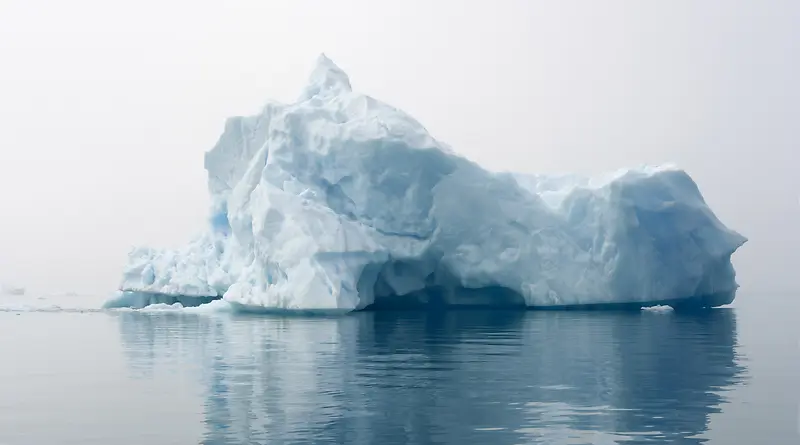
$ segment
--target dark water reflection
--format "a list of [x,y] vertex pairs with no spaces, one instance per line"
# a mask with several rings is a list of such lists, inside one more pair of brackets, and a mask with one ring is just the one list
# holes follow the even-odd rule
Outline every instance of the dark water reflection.
[[629,312],[497,312],[466,311],[431,314],[416,312],[371,312],[333,318],[276,318],[241,316],[207,316],[179,313],[119,313],[122,340],[132,369],[148,378],[160,366],[178,367],[194,374],[204,392],[205,444],[276,443],[389,443],[520,444],[703,443],[709,417],[725,403],[725,391],[740,382],[744,373],[736,352],[736,318],[732,309],[719,309],[700,314],[664,314]]

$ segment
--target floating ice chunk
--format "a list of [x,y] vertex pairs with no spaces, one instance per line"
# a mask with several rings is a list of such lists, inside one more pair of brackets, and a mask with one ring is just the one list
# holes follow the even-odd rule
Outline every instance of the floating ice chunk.
[[654,306],[646,307],[642,307],[642,311],[650,312],[655,313],[669,313],[674,311],[674,310],[671,306],[665,305],[656,305]]
[[423,126],[406,113],[352,90],[348,75],[323,55],[296,103],[268,103],[257,116],[229,118],[218,142],[204,157],[212,203],[208,230],[182,250],[134,249],[124,272],[120,294],[106,305],[140,307],[156,303],[195,306],[219,299],[239,308],[282,310],[349,311],[372,305],[412,304],[537,306],[690,304],[696,306],[718,306],[732,302],[737,287],[730,257],[747,240],[721,223],[709,209],[692,178],[675,166],[640,167],[591,178],[489,172],[454,152],[428,134]]
[[20,287],[8,284],[0,283],[0,295],[5,295],[20,296],[25,295],[26,291],[25,287]]

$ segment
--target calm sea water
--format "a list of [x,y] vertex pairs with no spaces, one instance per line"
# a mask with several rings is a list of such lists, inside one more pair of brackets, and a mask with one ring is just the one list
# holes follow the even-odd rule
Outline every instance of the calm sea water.
[[800,364],[800,306],[792,296],[741,295],[735,306],[692,315],[644,312],[496,312],[462,311],[434,314],[411,312],[360,313],[330,318],[278,317],[189,313],[178,311],[81,311],[73,296],[48,304],[0,305],[0,445],[65,444],[278,444],[311,443],[397,444],[652,444],[797,444]]

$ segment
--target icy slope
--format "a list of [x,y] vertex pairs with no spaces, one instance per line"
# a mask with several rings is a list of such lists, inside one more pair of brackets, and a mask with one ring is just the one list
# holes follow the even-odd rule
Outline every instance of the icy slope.
[[697,305],[717,305],[731,302],[737,285],[729,256],[747,240],[724,226],[708,208],[691,177],[673,166],[622,171],[597,179],[492,173],[456,154],[429,135],[422,125],[403,112],[352,90],[347,75],[322,55],[301,97],[293,104],[268,103],[258,116],[229,118],[219,142],[205,157],[213,205],[208,232],[180,251],[162,251],[144,248],[132,251],[121,285],[122,294],[107,304],[113,306],[223,298],[231,303],[260,308],[348,311],[375,304],[427,301],[433,303],[547,306],[617,303],[653,304],[680,299]]

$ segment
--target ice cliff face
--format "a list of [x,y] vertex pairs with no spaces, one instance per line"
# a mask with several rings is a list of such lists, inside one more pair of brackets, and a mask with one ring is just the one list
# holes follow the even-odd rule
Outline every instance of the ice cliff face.
[[229,118],[219,142],[204,157],[213,204],[208,232],[180,251],[164,251],[142,248],[131,252],[118,297],[108,305],[141,305],[171,297],[184,302],[221,298],[234,304],[260,308],[349,311],[375,304],[400,304],[411,301],[432,303],[547,306],[619,303],[652,304],[675,301],[710,307],[731,302],[737,286],[730,257],[747,239],[725,227],[708,208],[693,180],[679,168],[663,167],[623,171],[597,179],[492,173],[447,149],[409,115],[365,95],[353,92],[347,75],[323,55],[298,101],[290,104],[268,103],[257,116]]

